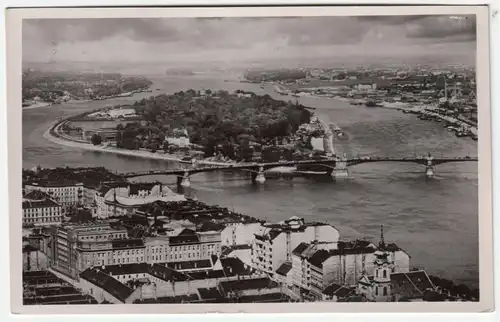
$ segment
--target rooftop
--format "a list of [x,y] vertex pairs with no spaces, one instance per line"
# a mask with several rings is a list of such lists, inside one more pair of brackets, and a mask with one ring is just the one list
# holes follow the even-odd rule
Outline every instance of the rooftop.
[[185,303],[196,302],[200,300],[197,294],[192,294],[188,295],[184,295],[168,297],[163,297],[144,299],[139,299],[134,301],[133,304],[152,304],[163,303],[168,304],[176,304]]
[[50,199],[46,199],[44,200],[27,200],[22,202],[22,205],[23,209],[42,208],[55,207],[59,207],[60,205],[56,202]]
[[133,290],[120,282],[103,271],[98,268],[89,268],[81,273],[79,277],[99,287],[113,296],[120,301],[124,303],[129,296],[133,293]]
[[174,262],[172,262],[166,263],[167,267],[168,267],[175,270],[182,270],[197,269],[210,268],[212,267],[212,263],[208,260],[196,260],[192,261]]
[[343,286],[333,283],[324,289],[322,293],[328,296],[336,296],[339,298],[344,298],[354,293],[354,289]]
[[260,278],[243,279],[228,281],[220,282],[220,287],[226,294],[230,292],[239,291],[249,290],[264,289],[270,289],[275,288],[279,286],[279,284],[273,281],[266,277],[258,277]]
[[209,300],[217,299],[221,299],[225,298],[223,296],[218,289],[214,287],[215,288],[199,288],[198,291],[202,300]]
[[47,199],[51,199],[51,196],[48,194],[42,191],[38,190],[33,190],[24,194],[23,199],[27,200],[36,201],[41,201]]
[[291,269],[292,269],[292,265],[290,263],[286,262],[284,262],[276,271],[277,274],[284,276],[286,276]]
[[399,294],[404,294],[404,297],[409,299],[418,298],[422,298],[424,295],[426,290],[433,290],[436,288],[425,271],[422,270],[418,271],[413,271],[405,273],[392,273],[390,277],[392,286],[397,289]]
[[119,249],[136,248],[140,248],[145,247],[144,245],[144,241],[141,239],[116,239],[118,240],[113,240],[111,241],[113,249]]
[[104,266],[98,269],[111,276],[115,276],[133,274],[139,274],[146,273],[162,280],[167,281],[186,281],[192,279],[187,275],[176,271],[170,268],[160,264],[136,263],[130,264],[121,264]]

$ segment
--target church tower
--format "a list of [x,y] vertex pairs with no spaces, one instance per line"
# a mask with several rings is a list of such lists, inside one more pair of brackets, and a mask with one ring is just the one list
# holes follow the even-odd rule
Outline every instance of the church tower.
[[375,257],[374,265],[373,292],[374,300],[378,302],[386,302],[390,301],[391,297],[391,281],[390,276],[393,269],[394,263],[389,257],[390,254],[385,250],[385,245],[383,233],[383,228],[381,225],[381,239],[379,245],[379,249],[374,253]]

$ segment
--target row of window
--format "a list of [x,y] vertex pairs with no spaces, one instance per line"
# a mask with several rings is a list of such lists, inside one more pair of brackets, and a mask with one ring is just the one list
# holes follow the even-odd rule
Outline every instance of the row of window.
[[23,222],[26,223],[53,223],[60,222],[62,221],[62,217],[52,217],[48,218],[41,218],[27,219],[23,219]]
[[123,239],[127,238],[126,233],[114,233],[116,234],[99,235],[85,236],[81,236],[81,240],[109,240],[110,238],[113,239]]

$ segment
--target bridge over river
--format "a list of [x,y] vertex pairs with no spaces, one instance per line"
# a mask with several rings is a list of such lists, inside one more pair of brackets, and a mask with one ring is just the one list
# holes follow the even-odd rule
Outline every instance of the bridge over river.
[[[201,161],[181,162],[179,168],[175,169],[158,170],[120,173],[125,178],[133,178],[145,176],[160,175],[170,175],[177,176],[177,183],[179,186],[186,187],[190,186],[190,176],[197,173],[234,170],[251,172],[253,182],[261,183],[265,183],[265,172],[271,169],[281,167],[295,167],[301,165],[314,165],[325,169],[324,173],[330,175],[335,178],[346,178],[349,176],[348,167],[354,166],[359,164],[368,163],[381,162],[416,163],[424,166],[426,176],[430,177],[434,176],[434,166],[441,164],[453,162],[477,162],[479,158],[470,156],[460,157],[448,157],[434,158],[430,153],[426,156],[410,157],[365,157],[347,158],[346,156],[340,157],[332,157],[317,159],[260,163],[224,163]],[[294,171],[294,173],[309,173],[306,171]]]

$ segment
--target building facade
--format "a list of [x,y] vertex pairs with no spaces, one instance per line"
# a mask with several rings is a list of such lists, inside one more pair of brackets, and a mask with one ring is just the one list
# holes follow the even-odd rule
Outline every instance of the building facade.
[[264,224],[262,229],[256,233],[252,247],[252,267],[274,276],[275,271],[286,261],[292,262],[292,251],[302,242],[306,243],[314,241],[323,241],[333,243],[338,242],[340,236],[338,230],[332,226],[324,223],[305,223],[303,219],[292,217],[291,219],[277,224]]
[[53,200],[49,199],[39,200],[28,200],[24,199],[22,204],[23,210],[23,226],[43,226],[58,225],[62,223],[64,215],[63,207],[59,204]]
[[46,183],[34,183],[25,185],[25,189],[27,192],[35,190],[41,191],[47,193],[53,200],[57,201],[60,205],[64,206],[81,205],[86,204],[89,200],[89,194],[88,188],[84,187],[83,183],[74,183],[54,182],[48,182]]

